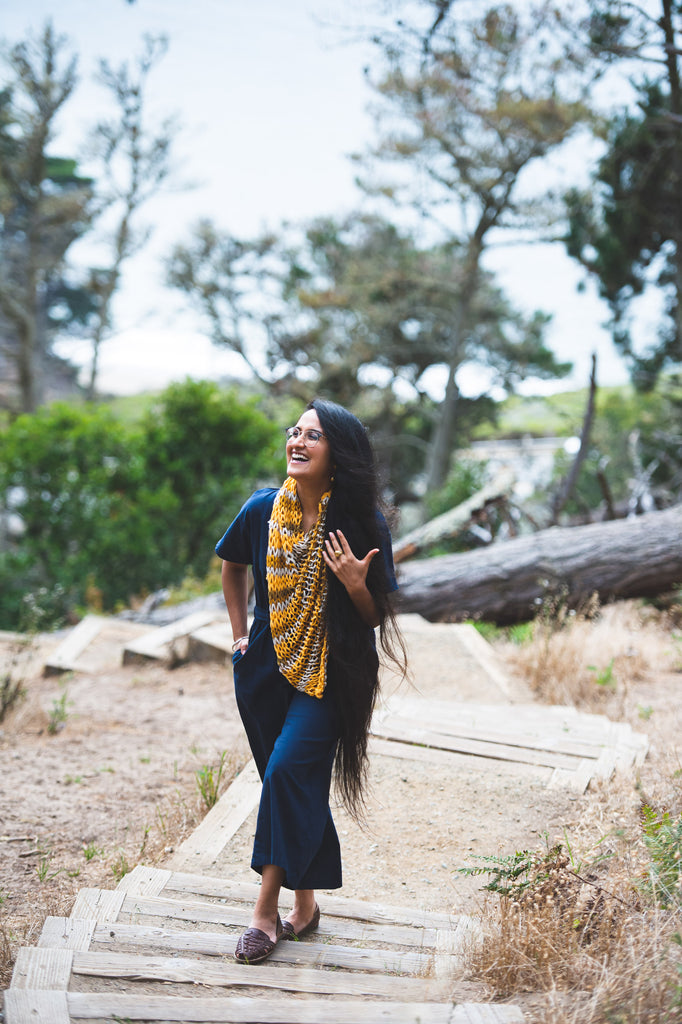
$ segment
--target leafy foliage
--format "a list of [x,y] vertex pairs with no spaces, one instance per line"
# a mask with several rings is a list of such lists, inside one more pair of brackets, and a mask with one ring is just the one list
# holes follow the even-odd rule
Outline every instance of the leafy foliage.
[[[652,16],[645,6],[618,0],[597,0],[584,26],[595,61],[610,66],[618,63],[633,76],[638,62],[645,70],[632,79],[638,96],[635,110],[621,109],[610,117],[605,134],[606,149],[588,190],[571,189],[567,196],[568,227],[567,250],[598,278],[600,291],[611,307],[613,337],[629,364],[633,381],[640,389],[652,388],[662,371],[680,364],[680,331],[682,235],[682,192],[679,187],[682,170],[682,91],[679,59],[682,30],[682,10],[677,3],[658,3],[658,16]],[[631,321],[640,296],[655,289],[663,303],[655,341],[634,341]]]
[[642,811],[642,828],[643,838],[650,858],[647,878],[642,885],[643,890],[649,894],[663,907],[682,906],[682,814],[675,819],[668,811],[660,812],[649,806],[643,806]]
[[139,429],[125,428],[106,408],[76,407],[59,403],[19,417],[0,436],[0,492],[22,524],[22,533],[0,557],[0,620],[10,628],[21,624],[21,610],[52,603],[51,621],[64,617],[94,597],[105,611],[137,594],[182,580],[187,570],[205,573],[216,540],[254,485],[277,472],[278,430],[260,411],[212,384],[188,382],[171,386]]

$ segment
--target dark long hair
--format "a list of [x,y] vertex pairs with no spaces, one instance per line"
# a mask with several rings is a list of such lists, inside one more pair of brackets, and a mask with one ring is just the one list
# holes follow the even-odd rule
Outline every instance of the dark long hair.
[[[335,777],[338,790],[349,812],[358,820],[363,818],[364,790],[368,769],[367,746],[369,728],[378,690],[379,662],[373,632],[361,618],[342,584],[328,570],[327,621],[329,648],[327,684],[337,707],[340,725],[340,736],[335,765]],[[386,547],[388,536],[381,510],[376,465],[367,432],[361,422],[348,410],[330,401],[315,399],[307,407],[316,412],[329,445],[333,467],[333,486],[327,510],[326,531],[342,530],[356,557],[363,559],[370,549]],[[382,651],[404,676],[406,669],[405,649],[397,626],[383,557],[380,553],[371,560],[366,581],[379,615],[379,638]]]

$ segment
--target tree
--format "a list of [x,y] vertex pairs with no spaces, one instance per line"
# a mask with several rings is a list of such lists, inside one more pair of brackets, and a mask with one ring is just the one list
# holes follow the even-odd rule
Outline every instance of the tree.
[[[199,225],[190,243],[176,248],[169,262],[169,281],[186,293],[210,321],[213,340],[240,355],[258,378],[274,391],[306,399],[315,390],[353,409],[371,429],[387,483],[396,500],[414,499],[413,478],[423,473],[427,434],[440,409],[428,393],[427,374],[452,360],[451,329],[463,298],[462,248],[455,242],[419,247],[412,234],[376,216],[353,214],[341,222],[321,217],[294,235],[245,241],[236,239],[206,223]],[[460,339],[458,368],[468,361],[485,368],[490,383],[512,388],[529,371],[551,376],[563,371],[541,341],[546,319],[541,313],[526,317],[514,310],[488,273],[482,270],[480,287],[472,305],[476,324]],[[473,424],[492,411],[484,394],[477,399],[459,401],[461,440]]]
[[275,383],[267,357],[268,341],[274,325],[285,314],[280,299],[283,268],[278,256],[278,240],[273,234],[252,240],[242,240],[220,231],[209,220],[202,220],[194,228],[189,243],[175,245],[167,261],[167,283],[184,293],[208,323],[211,339],[215,345],[229,349],[242,359],[251,373],[263,384]]
[[204,577],[217,540],[253,488],[280,477],[283,466],[282,432],[251,402],[220,390],[213,383],[189,381],[169,387],[141,423],[132,428],[121,423],[105,406],[44,405],[34,414],[19,415],[0,435],[0,493],[3,497],[2,513],[11,512],[21,525],[20,532],[0,546],[0,628],[20,627],[22,605],[49,605],[56,618],[75,614],[94,597],[105,611],[143,592],[180,582],[188,572]]
[[[495,385],[511,391],[530,372],[553,377],[569,368],[556,362],[542,340],[548,317],[538,313],[526,317],[513,308],[488,271],[481,270],[476,295],[470,299],[465,292],[467,272],[465,247],[453,239],[441,244],[419,245],[411,231],[401,229],[377,216],[353,215],[341,224],[327,218],[313,222],[306,234],[306,243],[291,263],[285,294],[301,310],[293,325],[301,326],[277,337],[279,359],[291,367],[314,366],[321,387],[357,410],[372,427],[375,445],[388,456],[391,490],[405,499],[410,479],[406,454],[407,422],[420,418],[423,425],[416,431],[419,457],[412,469],[424,474],[424,437],[442,415],[442,406],[429,395],[429,378],[435,370],[473,365],[482,373],[481,393],[475,398],[458,400],[459,443],[465,443],[469,429],[492,411],[488,391]],[[453,326],[465,302],[471,303],[471,327],[453,340]]]
[[[611,307],[613,339],[628,361],[633,381],[640,388],[652,388],[661,372],[682,363],[682,87],[680,81],[680,54],[682,50],[682,7],[671,0],[656,0],[654,6],[620,0],[604,0],[591,6],[590,15],[583,24],[583,33],[595,60],[631,77],[638,98],[635,109],[625,108],[611,115],[606,132],[606,150],[595,173],[592,188],[583,192],[573,189],[566,198],[569,217],[568,252],[598,279],[600,291]],[[643,346],[633,341],[631,318],[639,297],[653,289],[659,292],[663,305],[657,341]]]
[[133,62],[126,61],[116,69],[106,60],[100,61],[99,80],[112,95],[116,105],[116,114],[108,119],[102,119],[95,127],[93,138],[95,155],[99,157],[98,196],[98,233],[106,237],[110,258],[108,264],[91,270],[82,288],[91,298],[91,309],[87,321],[92,343],[92,355],[87,392],[88,399],[95,398],[101,345],[111,333],[113,322],[113,301],[120,284],[124,264],[145,245],[150,236],[150,230],[137,224],[139,212],[167,180],[171,172],[172,144],[178,128],[171,116],[151,127],[148,111],[148,79],[167,49],[166,37],[145,36],[143,50]]
[[568,608],[579,608],[597,594],[602,602],[618,599],[658,596],[677,587],[682,571],[682,545],[678,544],[682,525],[682,507],[678,506],[625,520],[566,528],[555,527],[472,551],[401,563],[399,570],[398,608],[404,612],[418,612],[430,621],[462,621],[473,618],[505,625],[534,618],[546,600],[560,601]]
[[147,487],[161,491],[166,487],[174,498],[169,515],[164,515],[158,526],[166,536],[162,546],[168,544],[167,558],[184,571],[204,576],[214,546],[251,491],[280,478],[284,468],[283,430],[257,407],[257,400],[240,398],[235,392],[224,392],[214,382],[189,380],[170,385],[144,418],[142,432]]
[[523,191],[523,174],[563,143],[589,116],[586,81],[573,66],[568,73],[558,41],[559,22],[549,7],[522,13],[507,4],[491,7],[480,14],[478,5],[427,1],[419,5],[429,22],[426,29],[400,20],[396,32],[380,40],[385,71],[376,86],[381,100],[379,116],[380,143],[373,155],[381,165],[389,162],[398,168],[398,182],[365,184],[371,191],[402,203],[429,217],[445,212],[449,232],[462,241],[461,301],[451,324],[446,392],[432,438],[428,486],[437,489],[446,477],[454,441],[459,393],[457,374],[466,340],[476,328],[476,298],[482,282],[483,255],[492,235],[507,227],[516,230],[538,224],[543,197]]
[[6,356],[16,366],[21,409],[32,412],[43,401],[45,364],[49,358],[53,333],[49,312],[63,277],[66,255],[72,243],[88,229],[91,215],[92,181],[78,176],[75,160],[58,159],[48,154],[56,117],[76,85],[76,58],[64,55],[65,39],[57,36],[49,22],[39,40],[17,44],[11,49],[8,62],[15,79],[0,95],[0,304]]

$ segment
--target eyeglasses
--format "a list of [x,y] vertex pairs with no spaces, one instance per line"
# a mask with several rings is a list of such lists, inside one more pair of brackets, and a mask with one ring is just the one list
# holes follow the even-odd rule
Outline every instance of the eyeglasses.
[[315,429],[308,429],[304,430],[296,426],[285,429],[287,441],[294,440],[301,440],[306,447],[312,448],[316,446],[319,440],[325,436],[323,432]]

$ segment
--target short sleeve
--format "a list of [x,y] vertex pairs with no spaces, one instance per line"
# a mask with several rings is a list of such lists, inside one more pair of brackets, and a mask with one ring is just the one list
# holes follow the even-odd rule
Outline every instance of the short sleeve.
[[272,495],[277,492],[269,488],[257,491],[247,500],[214,549],[219,557],[226,561],[249,565],[253,564],[260,545],[264,507],[269,499],[271,508]]

